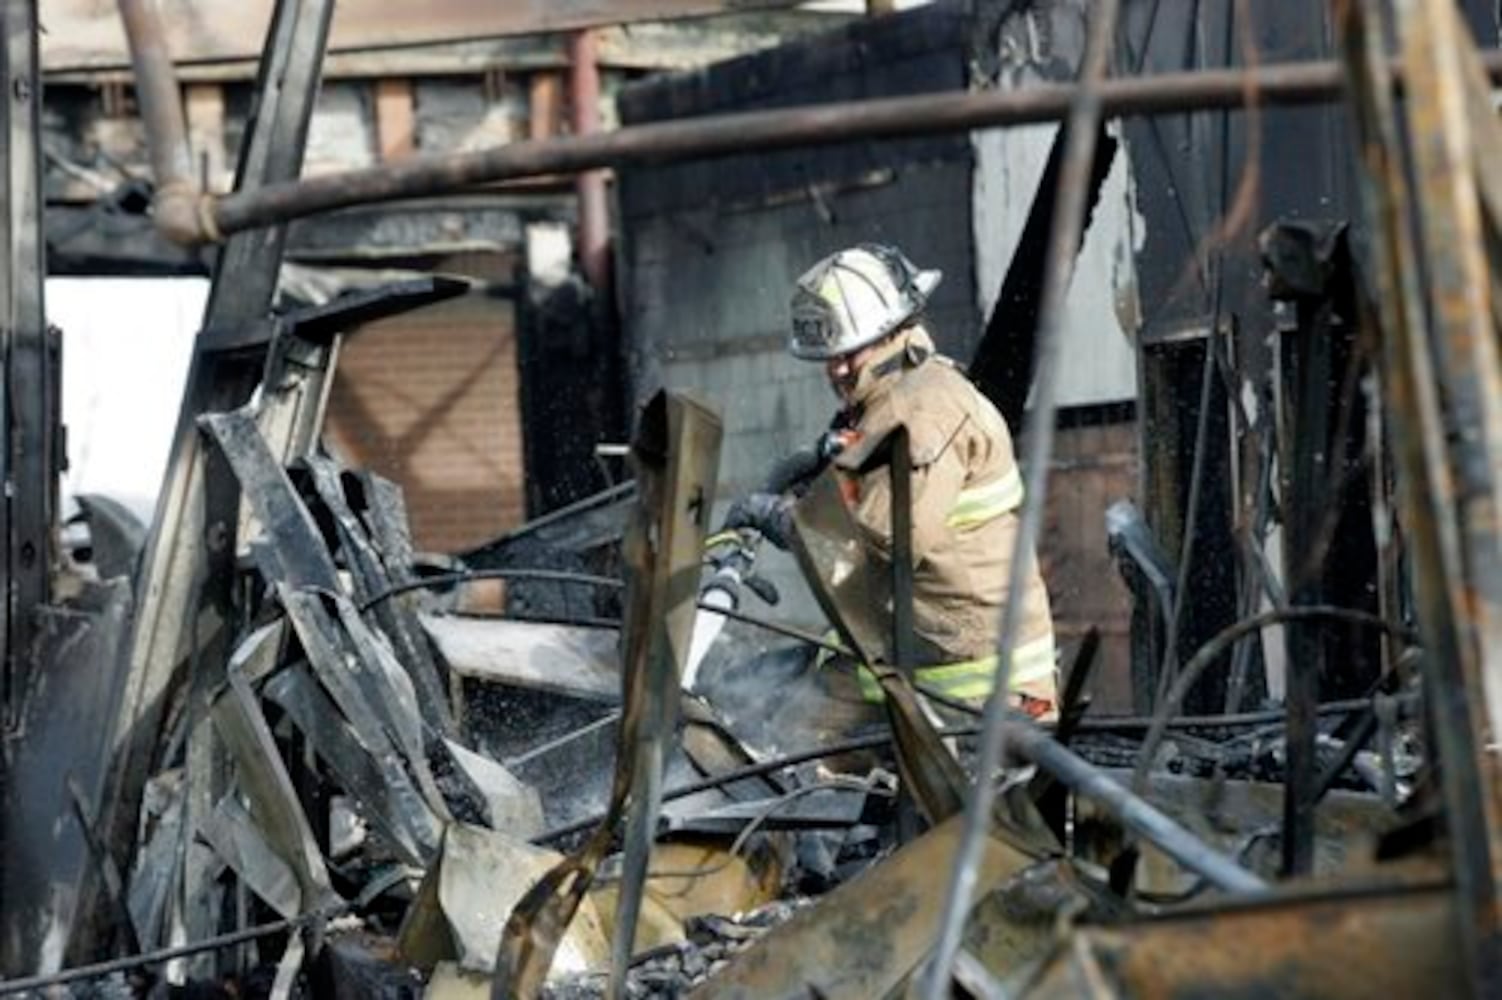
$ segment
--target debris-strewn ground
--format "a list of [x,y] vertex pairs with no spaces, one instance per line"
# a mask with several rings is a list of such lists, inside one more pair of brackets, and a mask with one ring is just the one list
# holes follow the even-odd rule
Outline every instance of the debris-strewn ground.
[[[687,940],[653,949],[636,957],[627,974],[624,995],[630,998],[662,998],[668,1000],[682,996],[721,969],[730,959],[768,931],[815,902],[811,898],[800,897],[778,901],[738,917],[694,917],[685,922]],[[594,1000],[606,994],[607,976],[602,973],[589,973],[563,979],[549,985],[543,995],[548,1000]]]

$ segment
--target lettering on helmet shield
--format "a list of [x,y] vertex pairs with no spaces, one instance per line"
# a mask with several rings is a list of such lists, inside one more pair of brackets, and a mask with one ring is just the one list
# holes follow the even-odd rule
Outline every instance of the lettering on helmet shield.
[[806,349],[819,348],[827,348],[832,344],[836,334],[834,324],[830,322],[827,310],[810,304],[797,311],[793,317],[793,329],[795,341]]

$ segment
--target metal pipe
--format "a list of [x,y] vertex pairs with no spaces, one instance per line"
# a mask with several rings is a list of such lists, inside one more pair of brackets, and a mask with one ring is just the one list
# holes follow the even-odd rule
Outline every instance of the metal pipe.
[[[597,169],[581,172],[575,181],[579,204],[578,253],[581,267],[591,287],[603,294],[608,288],[610,273],[608,205],[604,170]],[[569,45],[570,65],[570,106],[572,130],[575,136],[586,137],[600,133],[600,80],[595,33],[588,28],[572,34]]]
[[153,219],[161,234],[174,241],[186,243],[202,241],[205,222],[199,215],[201,192],[194,175],[182,99],[166,37],[166,28],[158,0],[117,0],[129,47],[134,71],[136,97],[145,131],[156,187],[153,203]]
[[[708,116],[629,127],[590,135],[509,143],[504,146],[462,154],[410,158],[399,163],[271,185],[214,198],[207,213],[217,232],[226,234],[365,203],[443,194],[491,182],[546,175],[873,139],[891,138],[1063,120],[1076,89],[1073,84],[1044,84],[1023,89],[945,93]],[[1254,70],[1231,69],[1169,73],[1105,81],[1098,94],[1103,117],[1144,115],[1244,106],[1249,92],[1265,107],[1329,102],[1342,92],[1341,68],[1332,60],[1268,65]],[[1494,79],[1502,75],[1502,52],[1488,51],[1484,60]]]
[[1264,880],[1206,844],[1185,828],[1097,768],[1060,744],[1036,726],[1017,717],[1006,723],[1009,747],[1079,795],[1105,807],[1131,832],[1154,845],[1187,870],[1199,875],[1218,888],[1230,892],[1246,893],[1266,890],[1268,886]]
[[1063,154],[1043,273],[1033,406],[1029,419],[1023,476],[1028,488],[1012,548],[1006,593],[1011,595],[1002,612],[994,683],[986,703],[981,741],[975,765],[976,780],[965,809],[963,830],[949,878],[938,938],[931,963],[922,977],[922,995],[930,1000],[942,1000],[950,994],[952,971],[978,881],[983,845],[992,825],[996,788],[993,776],[1005,757],[1012,727],[1007,724],[1011,659],[1021,627],[1026,574],[1036,572],[1036,542],[1041,533],[1057,420],[1063,314],[1088,211],[1089,183],[1102,124],[1107,114],[1102,96],[1120,12],[1120,0],[1099,0],[1091,12],[1078,86],[1072,88],[1062,137]]

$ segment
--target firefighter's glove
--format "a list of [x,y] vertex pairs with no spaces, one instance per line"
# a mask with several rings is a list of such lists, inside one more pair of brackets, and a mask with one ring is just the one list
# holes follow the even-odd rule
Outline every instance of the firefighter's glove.
[[797,451],[779,461],[771,470],[763,487],[764,492],[775,494],[791,493],[801,495],[812,481],[822,472],[828,459],[816,448],[805,448]]
[[788,548],[792,532],[791,500],[778,494],[757,492],[735,501],[727,513],[724,524],[726,528],[749,528],[758,532],[769,542],[783,551]]

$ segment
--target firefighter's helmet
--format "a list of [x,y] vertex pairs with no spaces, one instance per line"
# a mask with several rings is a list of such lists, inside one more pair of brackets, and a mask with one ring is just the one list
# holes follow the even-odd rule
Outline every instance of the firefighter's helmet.
[[789,352],[805,360],[829,360],[876,342],[906,324],[920,312],[943,276],[939,270],[919,270],[901,251],[886,245],[863,244],[837,252],[821,260],[798,279],[791,303],[792,329]]

